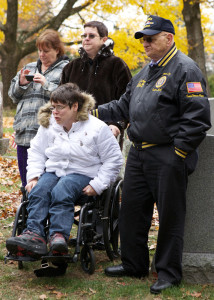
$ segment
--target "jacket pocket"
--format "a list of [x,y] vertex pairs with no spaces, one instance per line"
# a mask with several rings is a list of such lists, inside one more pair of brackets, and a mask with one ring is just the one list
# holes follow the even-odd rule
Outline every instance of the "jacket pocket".
[[[151,134],[155,136],[156,138],[156,143],[160,143],[161,144],[166,143],[170,143],[172,142],[172,138],[169,133],[168,133],[166,129],[166,125],[163,122],[158,112],[152,115],[153,124],[155,125],[151,126]],[[153,126],[153,130],[152,128]]]

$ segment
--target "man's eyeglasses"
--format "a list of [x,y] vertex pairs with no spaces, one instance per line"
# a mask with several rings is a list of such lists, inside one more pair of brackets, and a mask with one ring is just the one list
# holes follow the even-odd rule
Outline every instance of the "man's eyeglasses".
[[146,41],[146,42],[151,43],[158,39],[158,37],[165,36],[168,34],[161,34],[163,35],[156,36],[152,36],[144,37],[140,38],[140,42],[143,43]]
[[56,105],[55,107],[53,106],[52,105],[49,109],[52,111],[56,110],[58,112],[62,110],[66,107],[68,106],[66,106]]
[[81,39],[86,39],[88,35],[89,40],[90,39],[94,39],[96,37],[100,37],[100,36],[93,34],[82,34],[81,37]]

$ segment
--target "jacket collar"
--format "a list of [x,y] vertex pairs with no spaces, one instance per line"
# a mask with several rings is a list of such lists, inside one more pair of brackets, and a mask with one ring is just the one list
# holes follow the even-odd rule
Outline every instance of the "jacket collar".
[[[101,47],[96,56],[94,59],[95,60],[99,59],[101,57],[106,57],[114,55],[114,53],[112,49],[112,44],[110,43],[104,43]],[[88,61],[91,59],[89,58],[87,53],[83,47],[80,47],[80,49],[78,51],[82,60],[84,61]]]
[[177,49],[175,45],[175,42],[172,47],[166,54],[158,63],[159,68],[160,67],[163,67],[174,57],[178,50]]
[[[59,57],[48,69],[48,70],[53,68],[54,66],[60,62],[60,61],[65,60],[69,61],[70,60],[68,56],[67,55],[63,55]],[[42,63],[40,59],[38,59],[37,62],[37,66],[39,73],[43,72],[41,71]]]
[[[53,127],[59,134],[60,136],[61,134],[62,133],[66,133],[66,131],[64,130],[63,126],[57,123],[54,118],[52,114],[51,117],[50,121]],[[73,123],[71,129],[67,132],[68,134],[71,131],[75,131],[79,130],[80,126],[81,128],[82,121],[78,121]]]

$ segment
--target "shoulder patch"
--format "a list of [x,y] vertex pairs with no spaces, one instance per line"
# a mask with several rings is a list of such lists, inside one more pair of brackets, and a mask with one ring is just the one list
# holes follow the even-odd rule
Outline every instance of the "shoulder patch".
[[203,90],[200,82],[187,82],[186,85],[187,85],[187,89],[188,93],[201,92],[203,92]]

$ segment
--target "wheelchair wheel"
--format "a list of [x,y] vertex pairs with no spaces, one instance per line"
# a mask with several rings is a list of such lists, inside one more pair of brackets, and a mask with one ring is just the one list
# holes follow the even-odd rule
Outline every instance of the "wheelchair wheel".
[[88,245],[84,245],[82,249],[80,255],[80,259],[82,268],[84,271],[85,272],[89,274],[93,274],[95,270],[95,259],[94,252]]
[[118,180],[115,184],[107,193],[107,197],[106,197],[104,206],[103,227],[103,236],[106,252],[110,260],[113,260],[120,257],[120,247],[119,224],[119,213],[121,205],[121,197],[123,180]]
[[[12,233],[12,237],[14,237],[20,235],[26,227],[27,215],[27,208],[28,201],[26,198],[25,194],[23,192],[23,197],[21,201],[21,203],[18,208],[16,214],[13,229]],[[20,260],[18,260],[18,268],[19,270],[23,269],[23,262]]]

